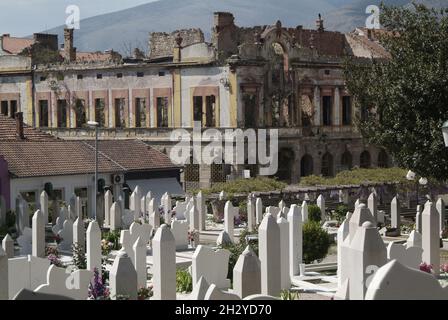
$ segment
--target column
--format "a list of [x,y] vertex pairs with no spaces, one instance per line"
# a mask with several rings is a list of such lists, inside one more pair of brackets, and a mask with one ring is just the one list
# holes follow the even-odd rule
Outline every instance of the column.
[[320,89],[317,85],[314,90],[314,126],[320,126],[321,124],[321,102]]
[[340,106],[340,91],[339,87],[336,87],[334,90],[334,107],[333,120],[334,126],[339,126],[341,125],[341,121],[340,117],[341,113]]

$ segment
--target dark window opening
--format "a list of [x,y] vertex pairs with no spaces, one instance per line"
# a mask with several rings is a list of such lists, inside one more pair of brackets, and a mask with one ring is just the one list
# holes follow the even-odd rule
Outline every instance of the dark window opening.
[[215,121],[216,100],[216,97],[213,95],[209,96],[206,96],[206,127],[215,127],[216,122]]
[[323,96],[322,102],[323,104],[323,125],[326,126],[331,126],[332,124],[332,97],[330,96]]
[[321,172],[322,176],[326,177],[330,177],[334,175],[333,166],[333,156],[329,153],[328,152],[323,155],[322,159]]
[[118,128],[125,128],[126,126],[125,107],[125,99],[123,98],[118,98],[116,99],[115,100],[115,127]]
[[388,167],[388,163],[389,161],[388,156],[385,150],[383,149],[379,152],[378,157],[378,167],[382,168],[386,168]]
[[325,75],[330,75],[330,70],[326,70],[324,71]]
[[65,100],[58,100],[57,103],[57,126],[60,128],[66,128],[67,126],[67,101]]
[[195,122],[200,122],[202,127],[202,118],[203,114],[202,110],[203,106],[203,97],[201,96],[194,96],[193,99],[193,108],[194,118],[193,118]]
[[165,76],[165,72],[163,71],[161,71],[157,74],[161,77]]
[[78,74],[77,77],[78,80],[82,80],[83,79],[83,75],[82,74]]
[[96,78],[97,76],[97,79],[102,79],[103,77],[103,75],[101,74],[97,74]]
[[8,101],[1,101],[1,114],[5,116],[8,116]]
[[104,127],[106,123],[105,110],[105,99],[101,98],[97,98],[96,100],[95,98],[95,120],[99,125],[99,127]]
[[48,100],[39,100],[39,126],[42,127],[48,127],[49,123],[49,115]]
[[123,74],[121,73],[117,73],[116,76],[118,78],[123,78]]
[[352,116],[351,118],[352,112],[352,108],[351,97],[349,96],[344,96],[342,102],[342,124],[345,125],[351,125],[352,123]]
[[352,156],[350,152],[349,151],[345,151],[342,155],[341,160],[341,170],[350,170],[352,167]]
[[76,124],[76,128],[82,128],[87,122],[87,117],[85,104],[85,100],[81,99],[77,99],[76,101],[75,108]]
[[136,116],[135,122],[135,126],[138,127],[146,127],[147,110],[146,103],[146,99],[144,98],[136,98],[135,101],[136,109],[135,118]]
[[137,72],[137,77],[144,77],[144,72]]
[[367,151],[365,151],[361,153],[360,158],[360,167],[363,168],[370,168],[371,166],[371,157],[369,152]]
[[301,176],[303,177],[308,176],[313,174],[313,169],[314,171],[313,164],[313,159],[310,155],[306,154],[308,155],[304,155],[301,160]]
[[243,95],[244,111],[245,127],[248,128],[254,128],[258,125],[256,125],[257,103],[256,95],[254,94],[247,94],[247,93]]
[[157,108],[157,127],[168,127],[168,97],[157,97],[157,102],[156,100]]
[[46,81],[46,77],[45,76],[41,76],[40,79],[40,81]]

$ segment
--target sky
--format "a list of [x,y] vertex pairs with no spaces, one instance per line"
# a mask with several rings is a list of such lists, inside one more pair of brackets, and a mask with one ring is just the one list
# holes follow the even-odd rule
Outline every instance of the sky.
[[39,31],[41,31],[64,24],[67,18],[66,9],[69,5],[77,5],[80,10],[80,18],[83,19],[94,16],[121,10],[158,0],[0,0],[0,34],[8,33],[12,36],[27,36]]

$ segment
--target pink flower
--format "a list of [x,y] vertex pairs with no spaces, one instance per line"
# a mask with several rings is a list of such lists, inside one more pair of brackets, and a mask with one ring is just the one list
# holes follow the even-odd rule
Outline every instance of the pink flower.
[[432,273],[433,266],[426,263],[427,262],[422,262],[419,267],[421,271],[428,273]]
[[448,264],[443,264],[440,266],[440,270],[445,273],[448,273]]

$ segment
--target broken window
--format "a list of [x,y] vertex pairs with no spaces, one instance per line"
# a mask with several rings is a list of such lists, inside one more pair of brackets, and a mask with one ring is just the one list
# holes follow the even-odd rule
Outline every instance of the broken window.
[[308,95],[302,95],[300,105],[301,103],[301,114],[302,126],[307,127],[311,126],[312,125],[313,111],[313,106],[312,97]]
[[244,109],[245,127],[248,128],[255,128],[257,125],[256,117],[257,111],[256,109],[257,107],[256,95],[254,94],[245,93],[243,96]]
[[210,95],[212,96],[206,96],[206,127],[215,127],[216,124],[215,119],[215,113],[216,99],[215,95]]
[[202,126],[202,113],[203,101],[203,97],[201,96],[194,96],[193,99],[193,112],[194,116],[193,120],[196,122],[200,122]]
[[157,127],[168,127],[168,97],[157,97]]
[[97,98],[96,100],[95,98],[95,120],[99,125],[99,127],[104,127],[106,123],[105,110],[105,99],[101,98]]
[[57,100],[57,126],[60,128],[66,128],[67,126],[67,102],[64,98],[63,100]]
[[323,125],[326,126],[331,126],[332,124],[332,97],[330,96],[323,96],[322,100],[323,106]]
[[39,126],[42,127],[48,127],[49,123],[49,115],[48,104],[48,100],[39,100]]
[[115,127],[118,128],[124,128],[126,127],[125,108],[125,98],[116,98],[115,101]]
[[11,118],[15,118],[15,114],[17,113],[18,109],[17,104],[17,100],[11,100],[10,103],[10,116]]
[[135,122],[135,126],[138,127],[146,127],[147,110],[146,105],[146,99],[144,98],[136,98],[135,101],[136,109],[135,118],[136,116]]
[[343,103],[342,110],[342,124],[345,125],[351,125],[352,120],[351,119],[352,110],[351,97],[349,96],[343,96],[342,105]]
[[1,114],[5,115],[3,116],[8,116],[8,101],[1,101]]
[[75,108],[76,124],[76,128],[81,128],[85,125],[87,121],[87,117],[85,104],[85,100],[83,99],[77,99],[75,103]]

